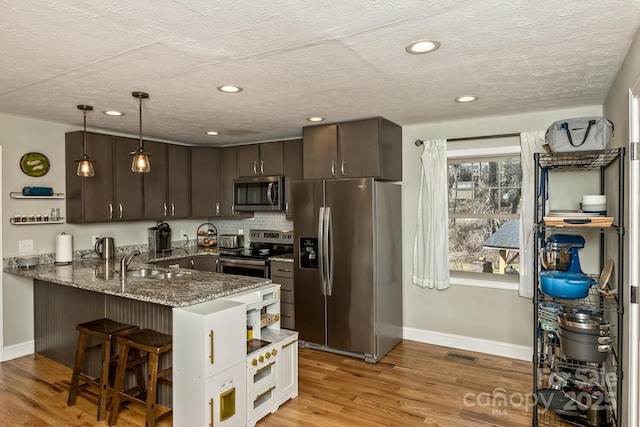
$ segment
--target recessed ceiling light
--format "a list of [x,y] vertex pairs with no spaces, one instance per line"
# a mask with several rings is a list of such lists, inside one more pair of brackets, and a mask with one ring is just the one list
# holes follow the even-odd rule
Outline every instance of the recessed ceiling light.
[[467,103],[475,101],[479,99],[479,97],[470,95],[466,95],[468,96],[461,96],[454,99],[455,102],[462,103]]
[[216,87],[218,90],[227,93],[234,93],[241,92],[243,89],[241,87],[233,85],[224,85]]
[[124,114],[124,113],[117,111],[113,110],[109,110],[107,111],[103,111],[104,114],[111,116],[123,116]]
[[308,119],[307,117],[307,121],[314,122],[320,122],[326,120],[322,117],[309,117]]
[[205,133],[207,134],[206,135],[214,136],[219,135],[219,132],[215,131],[209,131]]
[[436,50],[441,46],[439,42],[430,40],[417,40],[407,45],[405,49],[408,53],[413,54],[420,54],[432,52]]

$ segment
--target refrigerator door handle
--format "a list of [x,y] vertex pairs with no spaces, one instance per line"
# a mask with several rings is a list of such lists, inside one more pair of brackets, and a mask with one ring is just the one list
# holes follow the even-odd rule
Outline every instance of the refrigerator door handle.
[[325,208],[321,207],[319,208],[317,237],[318,239],[318,263],[320,278],[320,284],[321,288],[320,291],[322,295],[325,295],[326,284],[325,271],[325,267],[324,248],[323,244],[324,228],[324,214]]
[[333,265],[334,261],[333,257],[334,253],[333,248],[333,228],[331,218],[331,208],[326,206],[325,210],[326,220],[325,237],[324,235],[325,240],[324,247],[325,245],[326,263],[325,261],[326,269],[326,283],[327,295],[331,296],[332,292],[333,280]]

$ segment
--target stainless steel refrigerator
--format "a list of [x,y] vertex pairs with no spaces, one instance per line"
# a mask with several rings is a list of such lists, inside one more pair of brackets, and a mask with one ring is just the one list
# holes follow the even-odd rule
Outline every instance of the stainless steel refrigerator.
[[294,182],[293,187],[294,229],[296,239],[294,247],[295,265],[294,279],[295,327],[304,346],[354,355],[375,363],[396,345],[402,337],[401,187],[397,184],[364,178]]

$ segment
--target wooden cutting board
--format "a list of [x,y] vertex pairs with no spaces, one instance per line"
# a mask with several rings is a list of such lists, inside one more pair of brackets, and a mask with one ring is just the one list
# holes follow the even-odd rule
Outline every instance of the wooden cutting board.
[[614,217],[595,216],[593,217],[584,218],[570,217],[572,218],[549,216],[545,216],[543,219],[545,225],[557,227],[581,227],[604,228],[612,227]]

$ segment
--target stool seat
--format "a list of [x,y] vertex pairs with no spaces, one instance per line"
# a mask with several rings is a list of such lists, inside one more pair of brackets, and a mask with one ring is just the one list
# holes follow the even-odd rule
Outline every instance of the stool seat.
[[[173,382],[164,378],[172,373],[172,367],[159,371],[159,356],[172,350],[172,336],[149,329],[143,329],[124,335],[117,336],[116,341],[121,347],[112,398],[112,408],[109,420],[109,426],[115,425],[119,414],[121,401],[126,400],[136,402],[146,406],[146,421],[145,426],[154,427],[155,423],[173,414],[171,409],[156,417],[155,410],[157,395],[157,386],[160,381],[170,384]],[[139,364],[148,360],[147,386],[145,396],[135,396],[128,393],[123,390],[125,370],[129,367]],[[142,351],[147,353],[147,359],[128,359],[129,350]]]
[[[76,400],[80,383],[93,385],[98,387],[98,407],[97,420],[100,421],[106,417],[108,393],[109,371],[115,337],[121,335],[133,332],[138,330],[138,326],[118,322],[107,318],[103,318],[76,325],[76,329],[79,333],[74,367],[71,380],[68,401],[68,406],[75,405]],[[100,373],[98,378],[94,378],[83,372],[84,356],[86,351],[94,348],[102,348],[102,356]],[[95,346],[91,347],[87,347],[87,342],[89,337],[95,337],[100,342]],[[142,376],[140,371],[139,378],[139,382],[142,382]]]

